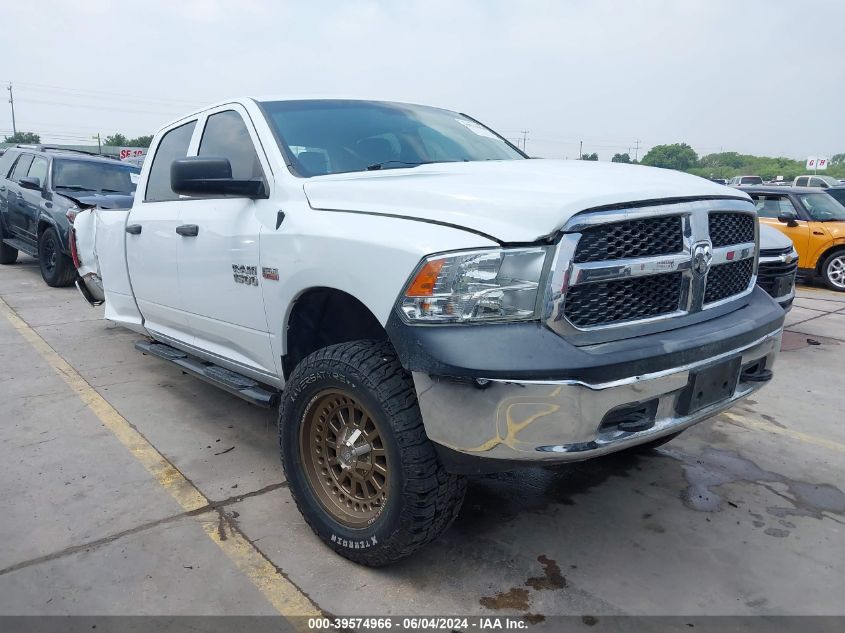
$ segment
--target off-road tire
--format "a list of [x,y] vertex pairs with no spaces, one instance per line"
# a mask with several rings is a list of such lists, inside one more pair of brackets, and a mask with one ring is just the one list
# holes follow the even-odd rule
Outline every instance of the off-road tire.
[[832,290],[840,292],[845,292],[845,277],[840,273],[835,280],[831,277],[834,273],[833,268],[837,263],[841,266],[845,266],[845,249],[839,249],[829,254],[822,263],[820,270],[822,279],[826,286]]
[[18,250],[2,242],[2,239],[6,237],[1,225],[0,228],[0,264],[5,265],[13,264],[17,261],[18,255]]
[[[296,367],[286,384],[280,405],[278,422],[281,454],[285,474],[295,503],[306,521],[319,538],[337,553],[357,563],[374,567],[387,565],[410,555],[443,533],[458,515],[466,490],[466,478],[447,473],[439,461],[433,445],[426,435],[412,380],[399,362],[389,342],[363,340],[329,346],[311,354]],[[388,464],[388,488],[386,500],[368,525],[356,529],[346,526],[319,500],[317,489],[322,484],[312,482],[302,454],[302,434],[321,394],[340,390],[365,405],[378,427]]]
[[71,285],[77,277],[77,272],[70,257],[61,252],[61,245],[56,230],[50,226],[40,235],[38,242],[38,259],[42,277],[47,284],[52,287],[63,287]]

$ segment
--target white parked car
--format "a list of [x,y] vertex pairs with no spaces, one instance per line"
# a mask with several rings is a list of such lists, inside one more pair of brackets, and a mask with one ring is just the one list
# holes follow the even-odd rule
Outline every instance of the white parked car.
[[832,177],[823,175],[803,175],[794,179],[793,186],[808,187],[818,187],[822,188],[839,187],[843,184],[838,180]]
[[784,311],[756,285],[759,223],[746,193],[675,171],[609,163],[529,159],[495,132],[463,114],[422,106],[372,101],[238,99],[188,115],[157,132],[143,168],[133,208],[122,211],[85,211],[76,216],[74,245],[83,294],[94,303],[105,300],[105,317],[145,335],[137,347],[254,403],[278,407],[282,460],[293,497],[314,531],[334,550],[357,562],[380,566],[409,555],[447,529],[461,507],[467,474],[586,459],[616,451],[659,444],[754,392],[770,379],[781,336]]

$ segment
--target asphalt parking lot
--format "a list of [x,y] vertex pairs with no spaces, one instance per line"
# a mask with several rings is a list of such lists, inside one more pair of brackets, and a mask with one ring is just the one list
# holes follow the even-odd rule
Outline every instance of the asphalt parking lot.
[[279,464],[274,412],[257,409],[132,348],[139,336],[102,320],[102,309],[90,309],[74,288],[51,289],[42,282],[35,261],[24,256],[19,264],[0,269],[0,364],[0,614],[274,614],[279,613],[521,615],[534,623],[556,614],[594,615],[845,614],[845,392],[842,388],[845,345],[845,295],[803,286],[791,312],[774,383],[732,411],[699,425],[659,450],[640,455],[620,455],[562,468],[472,479],[462,514],[451,531],[420,554],[391,568],[374,570],[356,566],[327,550],[308,529],[290,498]]

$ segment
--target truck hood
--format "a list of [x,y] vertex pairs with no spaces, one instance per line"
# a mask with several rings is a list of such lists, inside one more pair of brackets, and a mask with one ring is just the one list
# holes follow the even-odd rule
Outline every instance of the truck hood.
[[556,232],[569,218],[580,211],[603,206],[664,199],[731,197],[743,200],[750,199],[743,192],[677,171],[624,164],[542,159],[476,162],[460,162],[423,165],[414,168],[330,175],[309,178],[303,186],[311,208],[319,210],[348,211],[396,216],[456,226],[489,236],[500,242],[532,242]]

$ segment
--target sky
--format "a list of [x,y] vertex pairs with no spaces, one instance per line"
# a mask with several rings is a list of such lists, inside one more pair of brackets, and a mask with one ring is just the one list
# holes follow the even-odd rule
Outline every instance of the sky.
[[[39,132],[44,142],[89,143],[93,135],[120,132],[130,137],[151,133],[172,120],[212,102],[239,96],[324,96],[387,99],[435,105],[467,113],[521,144],[524,133],[528,153],[538,157],[577,158],[581,140],[585,151],[608,161],[615,152],[643,153],[653,145],[686,141],[701,155],[724,150],[796,158],[845,152],[845,8],[843,0],[528,0],[322,1],[240,0],[3,0],[3,44],[0,50],[0,86],[13,85],[17,130]],[[0,135],[11,132],[11,110],[6,98],[0,100]]]

